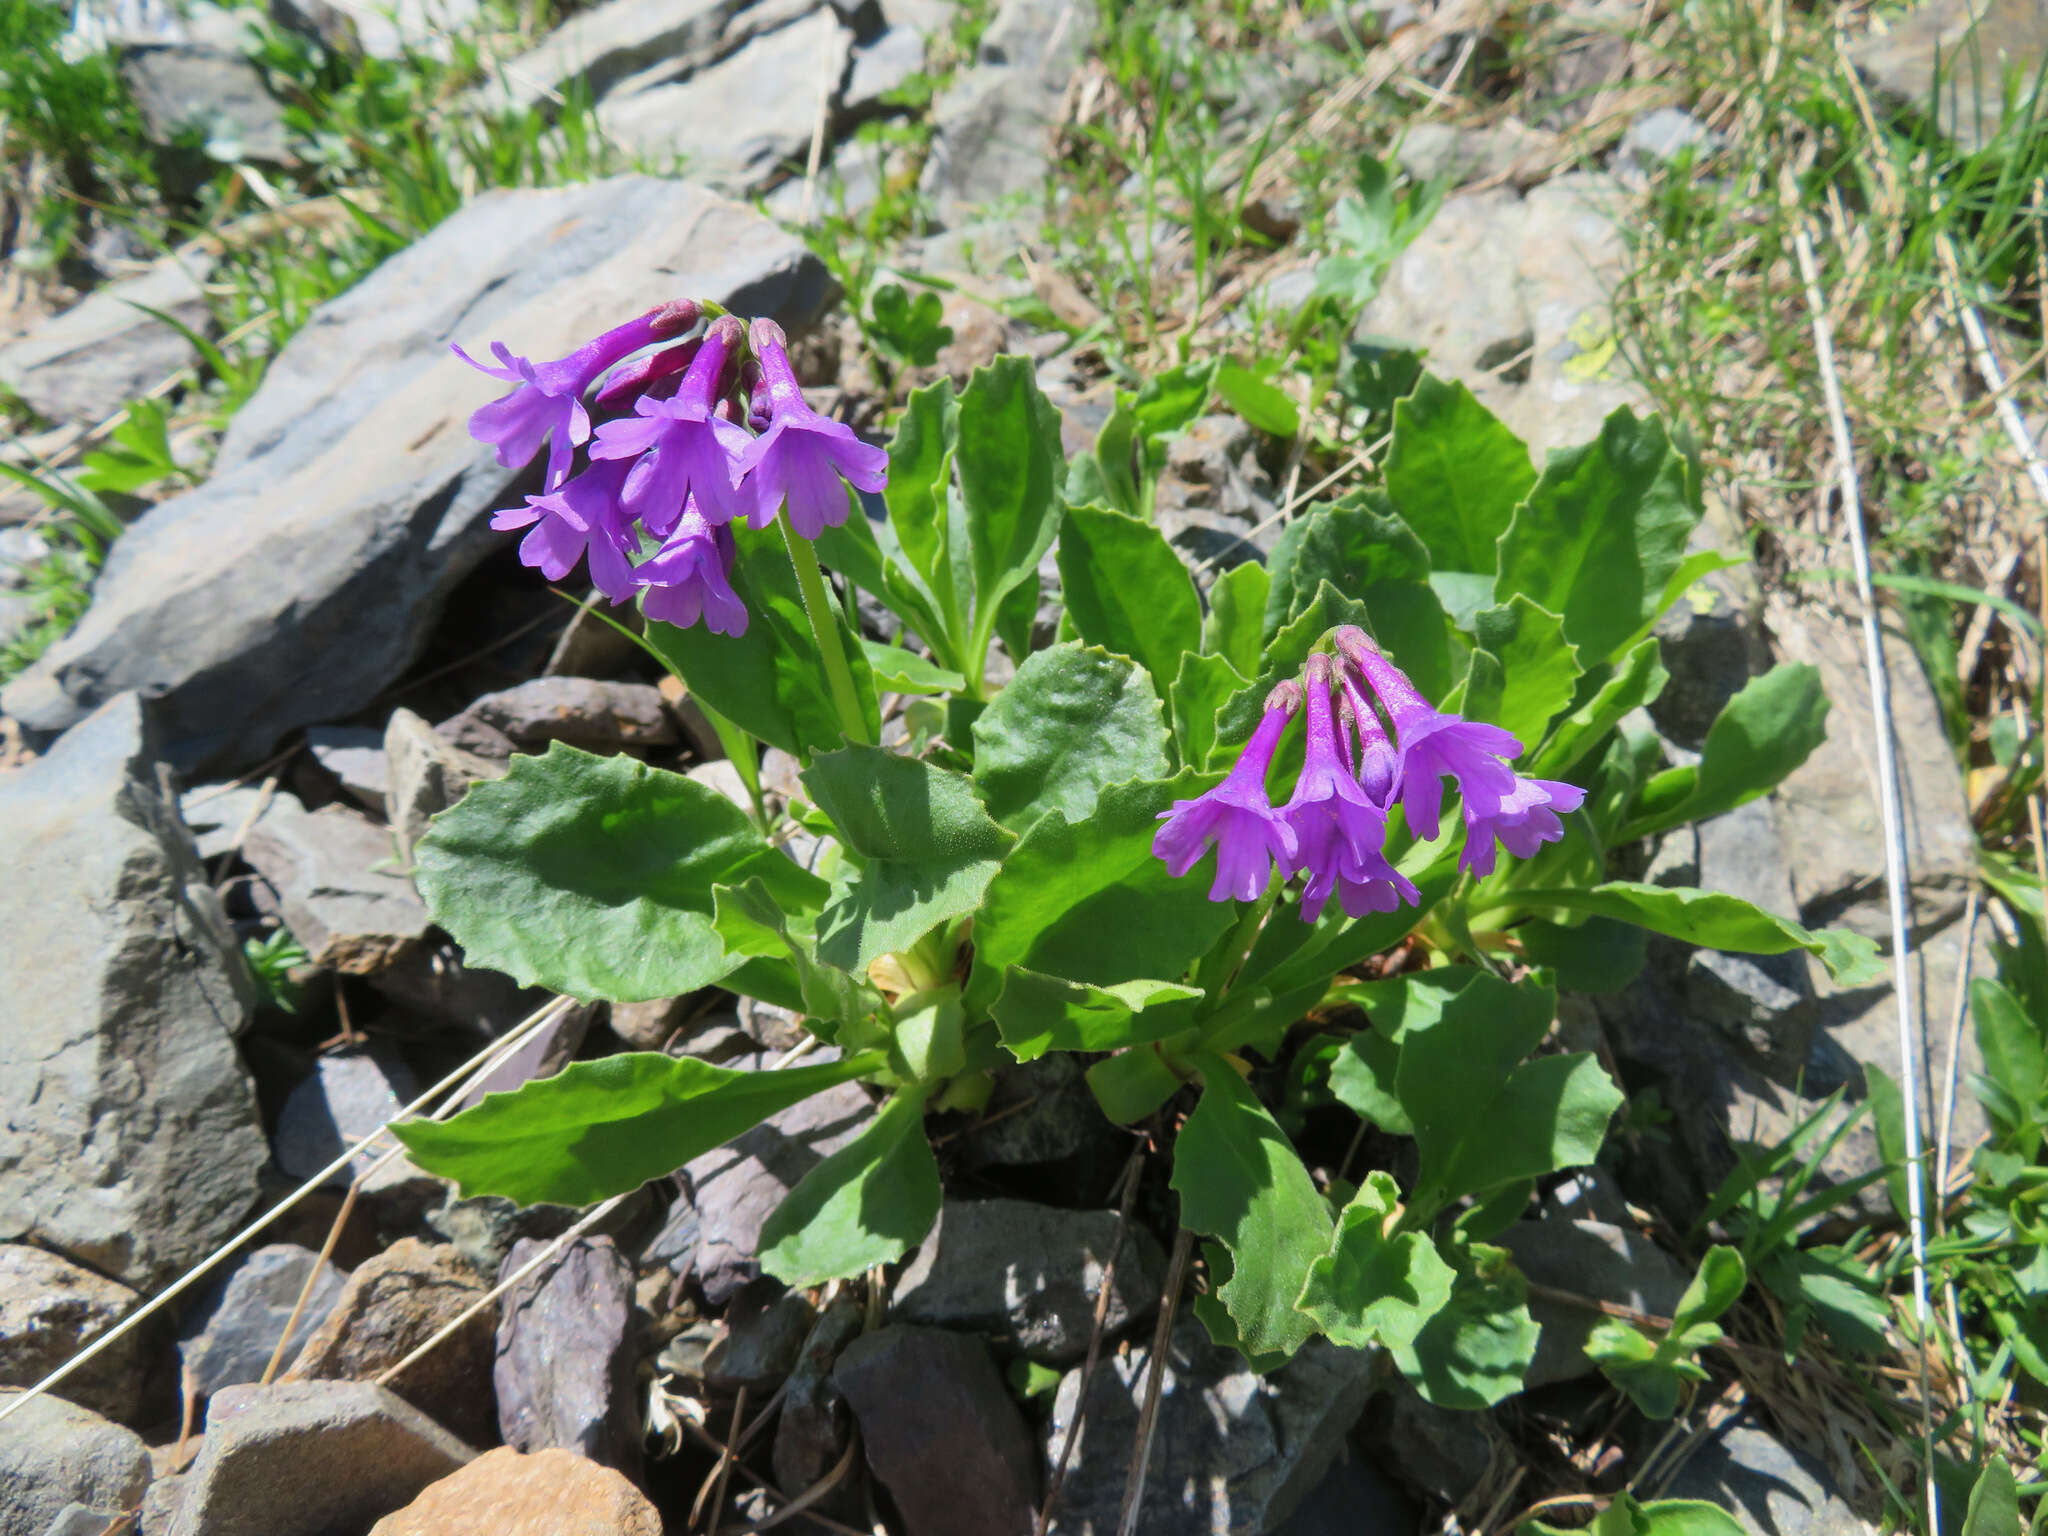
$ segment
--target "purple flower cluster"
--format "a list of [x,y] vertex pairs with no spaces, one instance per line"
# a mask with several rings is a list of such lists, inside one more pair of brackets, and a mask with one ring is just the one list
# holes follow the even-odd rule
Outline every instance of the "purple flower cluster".
[[[616,605],[640,595],[649,617],[685,627],[701,621],[716,634],[739,635],[747,630],[748,612],[729,582],[737,550],[730,524],[765,529],[786,505],[790,529],[807,540],[847,520],[849,505],[843,480],[864,491],[880,491],[886,481],[887,454],[806,405],[778,325],[717,315],[696,335],[704,307],[689,300],[662,305],[555,360],[536,363],[494,342],[495,367],[454,348],[464,362],[515,387],[471,415],[470,435],[495,447],[499,464],[519,468],[549,450],[542,492],[492,516],[494,529],[528,529],[519,558],[556,581],[587,560],[590,582]],[[578,449],[586,450],[582,471],[571,474]]]
[[[1152,850],[1176,877],[1186,874],[1213,843],[1218,855],[1211,900],[1253,900],[1265,890],[1276,862],[1283,873],[1305,876],[1300,912],[1306,922],[1319,919],[1333,894],[1352,918],[1420,903],[1418,890],[1385,857],[1387,815],[1397,801],[1414,836],[1429,842],[1440,836],[1445,778],[1453,781],[1467,832],[1459,866],[1476,877],[1493,873],[1497,843],[1522,859],[1562,836],[1561,816],[1579,809],[1586,792],[1574,785],[1519,776],[1508,764],[1523,748],[1509,731],[1435,710],[1362,630],[1349,626],[1333,631],[1335,656],[1319,652],[1308,659],[1302,677],[1276,686],[1246,748],[1222,784],[1163,813]],[[1288,802],[1275,807],[1265,786],[1276,750],[1298,711],[1306,716],[1304,763]]]

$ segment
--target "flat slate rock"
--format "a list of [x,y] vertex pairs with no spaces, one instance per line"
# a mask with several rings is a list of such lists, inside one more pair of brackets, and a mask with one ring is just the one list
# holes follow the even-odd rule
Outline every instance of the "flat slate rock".
[[[46,1395],[25,1403],[0,1424],[0,1536],[42,1536],[69,1505],[125,1509],[139,1504],[150,1481],[151,1464],[147,1447],[139,1436],[69,1402]],[[20,1393],[0,1390],[0,1408],[6,1408]]]
[[239,769],[260,759],[287,730],[354,714],[419,656],[449,591],[488,554],[510,546],[487,522],[522,480],[466,434],[467,416],[503,389],[448,353],[451,340],[475,350],[498,338],[544,360],[667,299],[698,296],[799,329],[822,310],[830,286],[821,261],[756,213],[687,183],[624,176],[574,187],[487,192],[318,312],[279,354],[254,397],[234,416],[207,484],[148,510],[115,545],[82,623],[0,693],[0,706],[33,731],[65,730],[116,693],[136,688],[155,699],[170,756],[183,767]]
[[365,1382],[307,1381],[227,1387],[210,1402],[201,1452],[188,1473],[171,1536],[344,1536],[403,1507],[426,1487],[472,1461],[475,1451],[390,1391]]
[[425,941],[432,922],[409,877],[392,867],[397,851],[390,832],[346,805],[334,804],[309,812],[291,795],[279,793],[245,837],[241,855],[274,891],[282,920],[304,947],[312,964],[349,974],[373,975],[406,963]]
[[308,1275],[318,1273],[304,1309],[281,1357],[287,1365],[332,1312],[342,1292],[344,1276],[331,1264],[322,1264],[316,1252],[292,1243],[269,1244],[250,1253],[214,1288],[199,1311],[186,1321],[178,1348],[182,1365],[202,1395],[209,1397],[226,1387],[259,1381],[291,1319]]
[[195,246],[186,246],[160,259],[143,273],[98,288],[71,308],[41,322],[22,337],[0,347],[0,384],[21,397],[38,415],[60,423],[96,426],[194,361],[197,355],[190,342],[173,328],[133,306],[140,304],[167,314],[196,329],[203,329],[211,317],[201,285],[210,277],[215,257]]
[[40,759],[0,779],[0,977],[0,1127],[0,1241],[33,1241],[139,1289],[156,1285],[198,1260],[234,1230],[257,1197],[259,1172],[267,1156],[253,1087],[233,1040],[250,1015],[247,973],[170,794],[162,785],[141,701],[130,693],[110,702]]
[[[0,1245],[0,1385],[26,1388],[36,1383],[116,1325],[140,1304],[141,1297],[133,1290],[42,1249],[16,1244]],[[148,1362],[144,1332],[127,1334],[54,1389],[55,1394],[117,1421],[131,1420],[140,1405]]]
[[[562,1450],[638,1477],[642,1455],[635,1354],[636,1334],[632,1270],[609,1236],[575,1240],[502,1298],[493,1371],[499,1430],[508,1446],[527,1452]],[[545,1245],[535,1239],[521,1239],[505,1258],[499,1280],[509,1279]]]

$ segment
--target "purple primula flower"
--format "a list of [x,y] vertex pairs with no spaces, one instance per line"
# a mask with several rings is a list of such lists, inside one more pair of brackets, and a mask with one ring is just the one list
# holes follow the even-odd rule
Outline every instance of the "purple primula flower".
[[737,551],[730,526],[711,526],[692,501],[685,506],[667,543],[635,571],[637,581],[647,589],[642,606],[648,618],[686,628],[701,619],[712,633],[735,636],[746,633],[749,613],[728,582]]
[[1455,782],[1468,814],[1492,815],[1515,788],[1516,776],[1505,760],[1520,754],[1521,743],[1506,730],[1436,710],[1361,630],[1348,625],[1336,632],[1337,643],[1347,661],[1362,675],[1388,713],[1398,747],[1401,803],[1414,836],[1432,842],[1441,833],[1442,779],[1448,775]]
[[1213,841],[1217,848],[1217,873],[1209,895],[1212,901],[1255,899],[1266,889],[1274,858],[1289,866],[1297,855],[1297,835],[1266,795],[1265,781],[1274,753],[1301,698],[1299,685],[1288,681],[1276,688],[1267,700],[1265,712],[1249,743],[1224,782],[1201,796],[1176,802],[1158,818],[1165,823],[1156,834],[1152,850],[1176,878],[1188,873]]
[[655,536],[665,538],[678,526],[686,502],[694,497],[701,515],[714,526],[750,512],[753,496],[738,489],[737,457],[750,440],[742,426],[716,417],[721,379],[731,354],[745,334],[740,322],[729,316],[713,321],[671,400],[644,395],[635,402],[636,416],[599,425],[591,452],[592,460],[635,459],[624,489],[623,506]]
[[1490,813],[1476,814],[1469,804],[1464,812],[1468,838],[1460,860],[1461,867],[1478,878],[1492,874],[1496,864],[1495,837],[1516,858],[1530,859],[1543,844],[1561,839],[1563,832],[1560,816],[1577,810],[1585,799],[1586,790],[1568,783],[1517,777],[1512,789]]
[[468,426],[473,438],[495,446],[499,465],[514,469],[531,461],[545,442],[550,446],[545,489],[552,491],[565,481],[574,448],[589,439],[591,422],[580,398],[595,380],[637,350],[688,330],[698,320],[698,306],[689,300],[667,303],[603,334],[563,358],[537,363],[511,352],[501,341],[491,343],[498,367],[478,362],[458,346],[450,346],[459,358],[480,371],[517,387],[473,413]]
[[[614,370],[598,390],[593,402],[601,409],[615,409],[684,372],[694,358],[699,347],[699,339],[694,338],[674,346],[664,348],[633,360]],[[673,384],[661,393],[673,393]]]
[[506,530],[534,525],[520,546],[521,563],[540,569],[550,580],[563,580],[587,552],[591,582],[616,605],[630,597],[636,584],[629,556],[636,547],[630,520],[620,504],[621,489],[629,466],[622,462],[598,462],[548,494],[527,497],[526,507],[501,510],[493,515],[492,528]]
[[843,524],[850,508],[842,478],[862,491],[876,492],[886,484],[887,453],[860,440],[850,427],[814,412],[805,402],[787,353],[785,334],[773,321],[759,318],[752,323],[749,340],[762,372],[755,403],[765,394],[770,424],[742,451],[740,463],[757,495],[756,527],[764,527],[786,498],[791,528],[806,540],[816,538],[825,527]]
[[[1357,730],[1360,743],[1358,780],[1366,799],[1384,815],[1393,803],[1399,788],[1398,754],[1373,710],[1356,692],[1355,685],[1346,676],[1343,718]],[[1420,893],[1410,880],[1387,861],[1382,850],[1375,858],[1340,866],[1335,888],[1344,912],[1353,918],[1392,911],[1401,904],[1419,905]],[[1345,749],[1347,767],[1350,761],[1348,735],[1340,728],[1338,741]],[[1304,917],[1312,922],[1317,914],[1307,912],[1305,891]]]
[[1311,655],[1306,666],[1306,759],[1292,796],[1281,813],[1297,838],[1297,866],[1307,877],[1300,910],[1304,921],[1316,922],[1341,881],[1358,888],[1358,901],[1374,902],[1383,888],[1388,899],[1386,907],[1369,906],[1368,910],[1392,910],[1399,884],[1407,884],[1384,858],[1385,814],[1382,806],[1374,804],[1345,764],[1329,696],[1331,663],[1327,655]]

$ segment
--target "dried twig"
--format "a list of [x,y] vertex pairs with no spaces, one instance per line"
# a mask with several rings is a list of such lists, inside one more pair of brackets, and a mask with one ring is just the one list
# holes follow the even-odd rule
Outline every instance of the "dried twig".
[[1177,1233],[1162,1296],[1160,1313],[1147,1370],[1146,1385],[1123,1497],[1117,1536],[1136,1536],[1166,1368],[1175,1318],[1193,1252],[1194,1233],[1183,1226]]

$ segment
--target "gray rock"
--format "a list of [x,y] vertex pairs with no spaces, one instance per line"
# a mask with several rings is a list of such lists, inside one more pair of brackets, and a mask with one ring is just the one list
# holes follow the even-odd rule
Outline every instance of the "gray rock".
[[[316,1330],[285,1375],[285,1381],[369,1380],[394,1367],[478,1301],[486,1289],[481,1278],[452,1247],[405,1238],[354,1268],[330,1317]],[[406,1401],[473,1443],[487,1441],[497,1428],[491,1382],[497,1309],[487,1304],[434,1349],[395,1378],[392,1388]]]
[[1924,110],[1932,103],[1939,130],[1966,151],[1976,152],[1998,135],[2008,108],[2006,87],[2013,86],[2012,110],[2025,111],[2037,87],[2044,61],[2048,61],[2048,9],[2038,0],[1930,0],[1885,31],[1868,35],[1850,49],[1851,61],[1879,95],[1891,104]]
[[840,1355],[862,1330],[862,1310],[851,1297],[843,1294],[826,1306],[805,1338],[786,1383],[771,1458],[776,1485],[786,1489],[807,1489],[821,1480],[843,1455],[851,1423],[845,1402],[830,1376]]
[[169,326],[133,306],[138,304],[167,313],[194,329],[204,330],[210,318],[202,286],[210,275],[215,257],[191,244],[160,259],[142,274],[98,288],[75,306],[44,321],[0,349],[0,384],[21,397],[38,415],[57,422],[96,425],[193,362],[197,356],[189,341]]
[[184,1473],[157,1477],[150,1485],[142,1503],[137,1536],[169,1536],[182,1504],[184,1492],[188,1479]]
[[1454,193],[1390,269],[1380,293],[1361,318],[1360,332],[1400,338],[1427,349],[1432,372],[1461,380],[1528,443],[1539,464],[1550,449],[1590,441],[1604,418],[1619,404],[1645,410],[1647,397],[1622,372],[1618,354],[1607,355],[1612,324],[1607,298],[1623,275],[1625,252],[1617,221],[1627,211],[1624,193],[1609,176],[1569,171],[1533,187],[1524,199],[1502,188]]
[[890,26],[872,41],[855,51],[841,105],[844,113],[854,119],[887,111],[886,95],[900,88],[925,65],[925,37],[909,25]]
[[44,1531],[43,1536],[110,1536],[125,1536],[130,1527],[127,1511],[94,1508],[82,1504],[74,1503],[65,1507]]
[[306,732],[307,746],[320,766],[340,782],[342,789],[361,806],[380,817],[387,813],[391,774],[384,748],[384,732],[362,727],[315,727]]
[[1093,37],[1097,12],[1091,0],[1003,0],[981,41],[978,63],[939,96],[930,113],[937,133],[922,184],[943,223],[954,225],[983,205],[1022,194],[1042,195],[1053,127],[1070,78],[1086,54]]
[[286,730],[359,710],[418,656],[450,590],[505,538],[488,528],[488,512],[505,503],[519,477],[466,435],[467,415],[500,389],[447,352],[451,339],[475,346],[500,337],[536,358],[552,357],[636,312],[684,294],[802,327],[824,305],[829,284],[821,261],[756,214],[689,184],[628,177],[566,188],[487,192],[318,312],[273,361],[257,394],[234,416],[208,483],[146,512],[116,544],[82,624],[0,694],[0,707],[34,730],[62,730],[116,693],[137,687],[157,700],[172,753],[185,766],[242,766],[259,759]]
[[[1116,1239],[1119,1218],[1111,1211],[1070,1211],[1018,1200],[998,1199],[979,1201],[945,1201],[938,1225],[896,1283],[890,1314],[897,1320],[979,1333],[1044,1363],[1067,1366],[1087,1353],[1104,1264]],[[1104,1339],[1111,1339],[1156,1309],[1165,1258],[1150,1233],[1133,1224],[1124,1241],[1104,1322]]]
[[[686,996],[627,1004],[613,1003],[609,1005],[609,1026],[614,1034],[630,1048],[642,1051],[657,1051],[663,1049],[682,1026],[689,1013],[690,1003]],[[690,770],[689,776],[703,781],[700,768]],[[737,775],[735,771],[731,776],[736,784]]]
[[286,1343],[281,1361],[288,1366],[306,1340],[330,1315],[342,1292],[345,1277],[331,1264],[322,1264],[317,1253],[295,1244],[281,1243],[259,1247],[238,1263],[182,1328],[179,1351],[184,1371],[202,1396],[210,1397],[224,1388],[259,1381],[292,1317],[308,1276],[315,1277],[305,1306]]
[[387,817],[402,860],[410,862],[414,845],[424,835],[432,817],[459,801],[473,783],[504,775],[507,765],[461,750],[450,743],[419,715],[403,708],[394,711],[387,724],[384,740],[389,788]]
[[1558,134],[1530,127],[1512,115],[1495,123],[1473,127],[1431,122],[1413,123],[1404,134],[1395,156],[1401,169],[1416,181],[1446,180],[1454,184],[1473,182],[1504,183],[1521,190],[1537,183],[1569,157]]
[[598,107],[597,125],[627,152],[657,161],[676,156],[691,178],[744,195],[767,189],[792,162],[800,168],[816,126],[821,88],[833,95],[844,74],[851,36],[829,9],[820,9],[788,26],[754,39],[742,51],[682,81],[611,96]]
[[873,1118],[873,1104],[857,1085],[849,1083],[829,1089],[772,1116],[726,1145],[693,1159],[682,1172],[700,1227],[693,1268],[699,1286],[713,1306],[722,1304],[759,1271],[755,1257],[763,1224],[795,1184],[823,1159],[852,1141]]
[[785,1292],[780,1283],[764,1277],[748,1284],[730,1300],[722,1321],[726,1332],[708,1349],[704,1364],[705,1380],[721,1390],[735,1391],[742,1387],[757,1393],[772,1393],[792,1372],[817,1319],[816,1309],[802,1292]]
[[[1697,752],[1726,704],[1754,676],[1768,670],[1772,657],[1758,625],[1759,611],[1741,571],[1713,572],[1694,585],[1658,622],[1655,630],[1669,681],[1647,710],[1663,738],[1683,748]],[[1691,544],[1695,550],[1715,543],[1704,522]]]
[[[318,1057],[313,1072],[292,1089],[280,1110],[272,1140],[277,1167],[295,1180],[311,1178],[358,1141],[378,1131],[418,1095],[419,1084],[401,1058],[386,1046],[375,1043]],[[419,1198],[438,1197],[441,1184],[399,1155],[369,1173],[388,1148],[373,1144],[325,1180],[329,1187],[344,1188],[355,1178],[367,1173],[366,1194],[407,1192]]]
[[955,1145],[963,1166],[972,1169],[991,1167],[1032,1167],[1065,1162],[1097,1151],[1116,1158],[1115,1137],[1085,1081],[1082,1067],[1069,1055],[1056,1052],[1029,1063],[1001,1068],[979,1121],[965,1129]]
[[243,841],[242,856],[273,890],[281,917],[306,950],[312,964],[350,974],[370,975],[402,965],[426,940],[431,921],[408,877],[392,869],[396,852],[389,831],[339,803],[309,813],[292,795],[278,794]]
[[140,700],[130,693],[110,703],[34,762],[0,779],[0,972],[0,1141],[0,1241],[30,1240],[139,1288],[154,1285],[194,1263],[231,1232],[254,1201],[266,1154],[253,1087],[233,1043],[251,1007],[246,970],[159,772]]
[[1162,533],[1192,567],[1210,566],[1209,573],[1269,553],[1281,531],[1271,480],[1257,461],[1257,438],[1248,425],[1232,415],[1200,417],[1168,444],[1167,457],[1156,486],[1154,515]]
[[1788,1448],[1742,1415],[1705,1436],[1683,1461],[1662,1496],[1706,1500],[1733,1514],[1753,1536],[1865,1536],[1870,1527],[1858,1518],[1823,1468],[1809,1457]]
[[1272,1536],[1406,1536],[1420,1528],[1420,1513],[1407,1493],[1371,1462],[1346,1450],[1294,1509],[1272,1529]]
[[241,51],[191,43],[133,45],[126,50],[120,69],[150,136],[160,147],[185,143],[195,134],[203,138],[208,159],[279,164],[291,159],[281,105],[265,90],[262,74]]
[[240,839],[275,798],[277,791],[266,792],[258,786],[229,783],[201,785],[185,791],[180,797],[180,812],[200,858],[209,862],[231,851],[239,851]]
[[578,85],[600,99],[612,86],[645,69],[672,58],[689,57],[708,47],[744,4],[744,0],[609,0],[572,16],[548,34],[537,47],[508,61],[478,93],[493,107],[522,112],[536,107]]
[[410,1502],[422,1489],[474,1459],[475,1451],[388,1390],[365,1383],[322,1380],[226,1387],[211,1400],[201,1452],[190,1470],[172,1536],[327,1536],[357,1530]]
[[[0,1244],[0,1386],[27,1388],[35,1384],[124,1319],[141,1301],[136,1292],[46,1251],[24,1245]],[[54,1389],[57,1395],[116,1421],[132,1420],[140,1404],[148,1362],[145,1334],[132,1332]]]
[[890,1325],[854,1341],[841,1356],[831,1378],[858,1420],[868,1465],[894,1498],[909,1536],[1029,1536],[1035,1520],[1038,1480],[1030,1435],[985,1346],[979,1340],[941,1330]]
[[[149,1452],[140,1437],[77,1405],[47,1395],[26,1402],[0,1423],[0,1536],[43,1536],[52,1522],[74,1502],[96,1508],[131,1509],[140,1502],[151,1478]],[[22,1394],[0,1390],[0,1410],[6,1409]]]
[[[650,748],[674,745],[680,738],[675,720],[668,711],[658,689],[642,684],[597,681],[578,677],[543,677],[478,699],[459,715],[436,729],[456,747],[486,753],[494,735],[524,749],[538,751],[556,739],[591,752],[612,753],[627,748]],[[471,726],[482,726],[487,734],[472,731]]]
[[1386,1467],[1397,1471],[1403,1483],[1461,1511],[1476,1492],[1486,1485],[1492,1467],[1511,1465],[1520,1454],[1489,1414],[1439,1407],[1426,1401],[1405,1379],[1395,1375],[1368,1401],[1357,1440]]
[[[1592,1220],[1549,1220],[1515,1222],[1495,1240],[1512,1253],[1518,1266],[1534,1284],[1669,1318],[1691,1277],[1650,1240],[1635,1231]],[[1587,1375],[1597,1368],[1584,1354],[1584,1345],[1603,1315],[1595,1309],[1533,1296],[1529,1305],[1541,1328],[1535,1360],[1526,1379],[1530,1388]]]
[[[506,1443],[524,1453],[561,1447],[638,1479],[641,1462],[641,1434],[637,1396],[632,1271],[609,1237],[578,1238],[502,1298],[493,1374],[499,1429]],[[543,1244],[525,1238],[505,1258],[501,1282],[529,1261]]]
[[1678,108],[1666,106],[1654,109],[1631,123],[1616,151],[1618,165],[1643,173],[1677,160],[1681,155],[1690,154],[1696,159],[1705,157],[1720,148],[1723,139],[1690,113]]
[[[443,1204],[424,1218],[428,1228],[449,1243],[480,1274],[497,1274],[513,1247],[526,1238],[547,1241],[567,1231],[583,1213],[576,1208],[551,1204],[520,1206],[500,1196],[458,1198],[451,1187]],[[628,1200],[620,1212],[631,1210],[636,1202]]]
[[[1150,1536],[1252,1536],[1276,1526],[1316,1487],[1339,1452],[1369,1393],[1374,1355],[1313,1340],[1286,1365],[1261,1378],[1238,1355],[1212,1344],[1200,1322],[1184,1316],[1173,1331],[1139,1527]],[[1145,1385],[1150,1344],[1104,1356],[1090,1385],[1087,1412],[1048,1532],[1079,1536],[1115,1530]],[[1043,1444],[1048,1469],[1056,1461],[1080,1403],[1081,1371],[1075,1368],[1061,1382]]]

